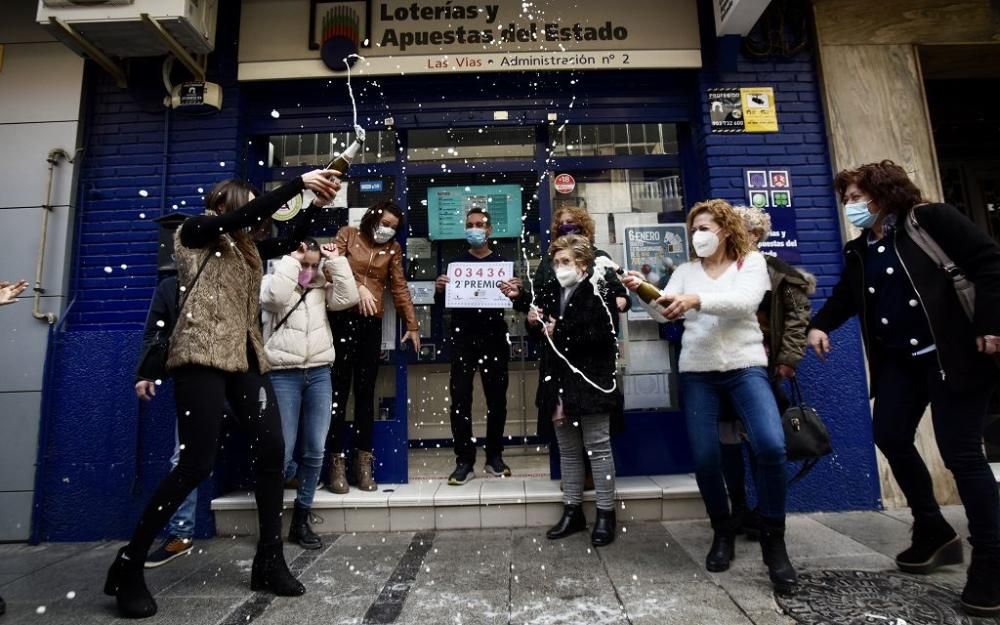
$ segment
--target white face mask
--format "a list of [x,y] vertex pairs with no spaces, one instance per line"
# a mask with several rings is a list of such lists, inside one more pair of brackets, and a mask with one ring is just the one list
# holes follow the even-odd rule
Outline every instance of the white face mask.
[[384,226],[379,226],[374,229],[373,236],[376,243],[383,244],[392,239],[396,232],[395,229]]
[[569,287],[578,283],[582,277],[576,267],[572,266],[561,266],[555,269],[555,274],[558,281],[562,287]]
[[692,237],[692,244],[697,255],[702,258],[708,257],[714,254],[717,250],[720,244],[720,240],[717,234],[713,232],[699,230],[694,233]]

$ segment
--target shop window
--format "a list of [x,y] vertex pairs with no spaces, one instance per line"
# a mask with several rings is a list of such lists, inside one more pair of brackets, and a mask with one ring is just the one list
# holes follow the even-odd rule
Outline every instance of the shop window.
[[[339,132],[283,135],[275,135],[268,137],[268,156],[271,167],[323,166],[335,157],[354,140],[354,132]],[[367,164],[391,162],[396,160],[397,144],[395,131],[367,131],[363,152],[357,156],[355,164]]]
[[677,128],[676,124],[654,123],[633,123],[631,124],[567,124],[551,133],[551,146],[554,157],[622,156],[674,155],[678,153]]
[[[554,217],[562,207],[575,206],[586,209],[595,224],[595,247],[607,253],[621,268],[639,270],[660,289],[665,286],[674,268],[687,259],[687,245],[681,172],[676,168],[635,168],[630,169],[578,170],[556,170],[550,180],[549,190]],[[661,329],[645,312],[633,296],[632,309],[623,319],[619,334],[624,370],[622,381],[626,410],[677,410],[677,377],[674,365],[676,348],[672,343],[661,340]]]
[[407,158],[411,161],[468,161],[475,162],[520,159],[533,159],[535,150],[535,129],[531,127],[488,127],[484,128],[462,128],[411,130],[408,135],[408,145]]

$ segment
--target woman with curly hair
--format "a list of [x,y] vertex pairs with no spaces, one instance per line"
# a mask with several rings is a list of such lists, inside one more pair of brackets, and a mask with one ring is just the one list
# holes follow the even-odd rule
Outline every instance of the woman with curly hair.
[[[939,566],[963,562],[961,539],[943,517],[935,498],[931,477],[914,444],[915,431],[929,403],[937,444],[946,466],[953,474],[968,518],[972,558],[961,602],[969,614],[989,616],[1000,614],[1000,501],[995,480],[982,450],[982,438],[990,400],[1000,377],[994,362],[1000,350],[1000,246],[951,205],[925,202],[921,193],[901,167],[887,160],[840,172],[833,182],[848,219],[863,232],[845,246],[845,268],[829,299],[813,320],[807,341],[821,359],[832,350],[829,334],[856,314],[860,320],[871,374],[870,393],[874,399],[873,426],[875,444],[884,454],[914,516],[911,546],[896,556],[896,565],[906,572],[927,573]],[[909,232],[914,225],[930,237],[976,286],[975,312],[970,320],[959,301],[950,272],[925,253]]]
[[[715,199],[695,204],[686,218],[696,259],[676,268],[651,314],[660,321],[684,319],[679,368],[688,434],[695,463],[696,479],[714,530],[714,539],[706,560],[706,569],[715,572],[727,570],[734,555],[736,522],[731,514],[724,478],[719,439],[719,415],[727,399],[744,425],[751,446],[757,458],[755,481],[761,519],[760,545],[770,578],[777,592],[791,592],[797,583],[797,575],[787,555],[785,543],[785,446],[780,417],[767,372],[768,360],[756,312],[770,284],[766,262],[762,254],[756,251],[739,215],[723,200]],[[635,290],[642,282],[642,275],[632,271],[624,280],[627,287]]]

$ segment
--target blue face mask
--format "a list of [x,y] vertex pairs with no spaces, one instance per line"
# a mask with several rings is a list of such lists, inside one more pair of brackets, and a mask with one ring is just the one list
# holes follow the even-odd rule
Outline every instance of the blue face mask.
[[855,226],[862,229],[871,227],[877,219],[877,214],[869,213],[868,206],[871,201],[860,201],[856,202],[847,203],[844,208],[847,219]]
[[485,229],[479,228],[467,228],[465,232],[467,242],[473,247],[477,248],[482,246],[487,242],[487,237]]

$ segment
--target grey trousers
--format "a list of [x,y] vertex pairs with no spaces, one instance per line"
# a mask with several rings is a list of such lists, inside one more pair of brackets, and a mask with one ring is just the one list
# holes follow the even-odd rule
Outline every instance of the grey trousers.
[[554,426],[560,453],[560,463],[563,485],[563,500],[566,505],[582,505],[585,476],[585,466],[583,456],[585,450],[590,459],[596,490],[596,506],[602,510],[614,510],[615,470],[610,441],[610,414],[595,414],[577,418],[567,417],[563,423]]

